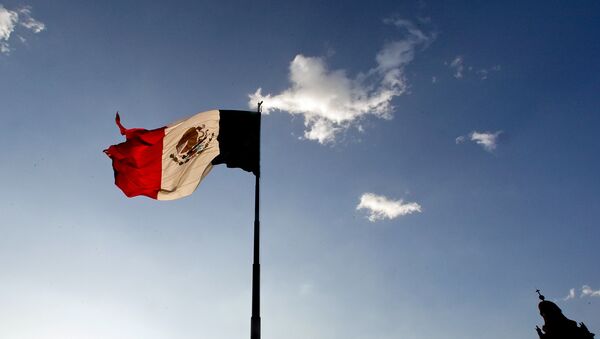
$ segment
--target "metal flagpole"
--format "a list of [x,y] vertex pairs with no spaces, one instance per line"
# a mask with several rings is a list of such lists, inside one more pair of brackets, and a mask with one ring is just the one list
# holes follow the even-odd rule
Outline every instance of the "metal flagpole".
[[257,104],[257,111],[259,115],[259,170],[257,174],[255,174],[255,209],[254,232],[254,242],[252,278],[252,305],[251,328],[251,339],[261,339],[260,299],[260,228],[259,213],[260,191],[260,133],[261,109],[262,101]]

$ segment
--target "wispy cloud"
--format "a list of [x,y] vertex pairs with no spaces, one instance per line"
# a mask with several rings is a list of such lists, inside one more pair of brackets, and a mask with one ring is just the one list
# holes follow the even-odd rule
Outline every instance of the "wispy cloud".
[[[31,14],[31,7],[27,6],[14,10],[7,9],[2,5],[0,3],[0,54],[9,54],[12,49],[10,45],[11,37],[19,25],[34,33],[39,33],[45,30],[45,24],[35,19]],[[18,35],[19,41],[24,42],[26,39]]]
[[590,286],[586,285],[583,285],[581,289],[581,297],[600,297],[600,289],[596,290],[593,290]]
[[[580,298],[591,297],[600,297],[600,289],[596,290],[587,285],[583,285],[581,288],[581,292],[579,296]],[[568,293],[568,295],[564,298],[562,299],[565,301],[576,298],[576,290],[575,288],[571,288]]]
[[405,33],[402,39],[387,43],[375,56],[376,65],[366,72],[351,76],[343,69],[331,70],[323,57],[314,57],[298,54],[291,62],[289,75],[290,87],[277,94],[263,94],[262,88],[258,88],[254,93],[249,95],[249,106],[254,107],[257,101],[264,101],[263,112],[267,113],[274,111],[284,111],[294,115],[303,115],[305,128],[304,137],[310,140],[315,140],[322,144],[334,141],[337,133],[353,126],[364,117],[373,116],[391,120],[393,110],[392,99],[403,94],[408,87],[403,68],[414,59],[416,50],[420,47],[425,47],[434,39],[432,35],[426,34],[409,21],[395,18],[383,20],[385,24],[393,25]]
[[487,68],[482,68],[478,69],[473,66],[466,64],[463,56],[459,55],[449,62],[447,61],[443,63],[449,67],[453,70],[453,76],[458,79],[464,78],[467,72],[472,74],[475,73],[482,80],[486,80],[492,72],[497,72],[501,70],[501,66],[497,65]]
[[499,136],[503,131],[489,132],[481,132],[473,131],[467,136],[460,136],[455,139],[455,143],[458,144],[464,143],[467,139],[480,145],[488,152],[492,152],[496,149],[498,141]]
[[45,25],[43,22],[39,21],[32,17],[31,12],[31,6],[27,6],[20,9],[19,13],[22,18],[20,24],[34,33],[39,33],[45,30]]
[[568,295],[564,298],[562,299],[566,301],[567,300],[574,299],[575,297],[575,288],[571,288],[569,291]]
[[458,56],[451,62],[450,63],[450,67],[454,70],[454,74],[453,76],[458,79],[463,78],[464,74],[464,68],[465,68],[464,64],[464,60],[462,56]]
[[481,80],[485,80],[489,78],[487,77],[493,72],[497,72],[501,70],[501,66],[499,65],[495,65],[489,68],[483,68],[476,71],[477,75],[479,75]]
[[368,220],[372,222],[387,219],[393,219],[402,216],[414,213],[421,213],[421,207],[418,203],[412,202],[404,202],[402,199],[398,200],[393,200],[384,196],[371,193],[365,193],[360,197],[360,201],[356,208],[357,210],[366,209],[369,213]]

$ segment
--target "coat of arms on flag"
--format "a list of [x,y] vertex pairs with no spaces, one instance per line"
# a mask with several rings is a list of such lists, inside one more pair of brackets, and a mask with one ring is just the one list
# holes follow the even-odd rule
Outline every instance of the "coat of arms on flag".
[[189,128],[183,135],[177,144],[176,148],[176,152],[170,154],[169,156],[172,160],[180,165],[182,165],[190,161],[194,157],[200,154],[212,140],[215,134],[209,131],[203,123],[203,125]]

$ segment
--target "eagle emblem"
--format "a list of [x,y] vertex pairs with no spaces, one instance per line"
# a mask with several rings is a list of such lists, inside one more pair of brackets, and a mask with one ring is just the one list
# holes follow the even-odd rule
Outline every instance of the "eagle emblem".
[[203,123],[202,125],[190,128],[182,135],[175,148],[175,152],[171,153],[169,157],[180,166],[188,162],[206,149],[214,137],[214,133],[209,131]]

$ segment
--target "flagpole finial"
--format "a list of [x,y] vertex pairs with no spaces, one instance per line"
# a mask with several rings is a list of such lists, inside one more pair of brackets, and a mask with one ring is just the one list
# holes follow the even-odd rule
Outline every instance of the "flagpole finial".
[[257,108],[257,112],[261,113],[262,111],[262,107],[261,107],[263,103],[263,101],[259,101],[261,102],[258,102]]

